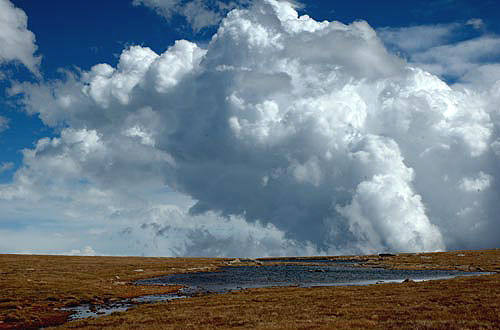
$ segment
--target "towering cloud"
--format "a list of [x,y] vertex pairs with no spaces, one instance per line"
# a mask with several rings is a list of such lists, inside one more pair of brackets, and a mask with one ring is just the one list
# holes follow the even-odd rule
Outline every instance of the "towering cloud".
[[[79,193],[83,201],[95,196],[104,217],[112,218],[112,212],[101,203],[105,197],[118,216],[141,222],[143,231],[153,231],[159,241],[168,241],[171,254],[193,254],[201,250],[211,254],[224,254],[224,247],[239,255],[369,252],[382,251],[434,251],[449,248],[475,248],[497,245],[500,229],[496,215],[500,211],[498,189],[500,147],[498,107],[500,84],[480,93],[464,87],[452,88],[437,77],[390,54],[373,29],[361,20],[348,25],[337,22],[319,22],[298,14],[290,3],[266,0],[229,13],[206,48],[181,39],[161,55],[145,47],[134,46],[124,50],[116,67],[99,63],[89,71],[50,83],[17,85],[11,92],[22,92],[27,112],[38,114],[47,125],[63,127],[60,138],[40,140],[35,149],[25,151],[25,164],[12,184],[0,186],[0,198],[16,200],[40,186],[51,187],[50,193],[57,197],[59,189],[87,188]],[[155,202],[147,201],[149,195],[163,187],[191,197],[189,215],[180,207],[162,206],[161,193],[155,193]],[[47,170],[58,174],[62,181],[47,180]],[[146,201],[130,199],[141,194]]]

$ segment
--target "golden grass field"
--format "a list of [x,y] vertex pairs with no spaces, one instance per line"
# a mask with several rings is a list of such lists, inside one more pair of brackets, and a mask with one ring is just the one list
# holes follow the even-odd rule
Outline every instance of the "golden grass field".
[[[148,294],[173,292],[178,287],[144,287],[132,285],[133,280],[174,273],[214,270],[231,259],[203,258],[82,257],[11,255],[0,255],[0,329],[31,328],[54,326],[69,328],[102,329],[227,328],[348,328],[475,329],[500,329],[500,274],[413,283],[380,284],[368,286],[252,289],[227,294],[203,296],[160,303],[139,305],[127,311],[97,318],[66,322],[68,312],[60,311],[61,307],[89,303],[95,304]],[[368,266],[423,269],[429,268],[500,272],[500,249],[477,251],[457,251],[442,253],[402,254],[392,257],[367,256],[353,257],[334,257],[364,260]]]

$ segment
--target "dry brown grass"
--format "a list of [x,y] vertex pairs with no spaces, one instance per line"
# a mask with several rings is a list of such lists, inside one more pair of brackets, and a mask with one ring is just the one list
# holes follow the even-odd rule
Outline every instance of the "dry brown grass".
[[63,328],[77,328],[94,329],[107,328],[112,329],[209,328],[377,328],[381,329],[394,328],[440,328],[444,329],[463,328],[499,328],[500,275],[491,277],[463,278],[444,281],[438,281],[403,284],[387,284],[366,286],[338,287],[256,289],[236,293],[194,298],[138,307],[127,312],[92,320],[85,320],[67,323]]
[[222,263],[224,259],[192,258],[151,258],[129,257],[80,257],[56,256],[4,255],[0,255],[0,328],[37,328],[41,326],[60,324],[66,320],[69,313],[59,310],[60,307],[78,305],[84,303],[92,303],[96,304],[149,294],[175,292],[179,287],[145,286],[134,286],[131,282],[138,279],[152,277],[165,274],[215,269]]
[[[253,289],[229,294],[205,296],[154,304],[142,305],[125,312],[99,318],[69,322],[61,326],[65,328],[116,329],[211,328],[413,328],[422,329],[485,328],[498,329],[500,325],[500,274],[495,275],[426,282],[347,287]],[[0,320],[6,321],[6,316],[16,312],[20,321],[0,323],[0,327],[59,324],[63,321],[66,315],[52,308],[74,301],[82,302],[89,299],[98,302],[108,298],[130,297],[168,289],[159,287],[149,288],[112,284],[117,281],[125,281],[175,272],[194,271],[190,268],[214,267],[223,263],[222,259],[121,258],[89,257],[5,256],[0,256]],[[500,270],[500,250],[468,251],[388,257],[368,256],[359,259],[368,259],[371,264],[402,268],[482,269],[491,271]],[[134,269],[145,269],[138,274]]]
[[405,254],[400,254],[394,257],[381,257],[377,256],[359,257],[354,258],[366,258],[369,260],[365,265],[376,267],[381,267],[403,269],[446,269],[466,271],[481,271],[500,272],[500,249],[492,250],[458,251],[431,253]]

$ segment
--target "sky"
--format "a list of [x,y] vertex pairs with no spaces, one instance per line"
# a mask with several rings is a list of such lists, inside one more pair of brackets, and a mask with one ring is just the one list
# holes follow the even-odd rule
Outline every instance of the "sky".
[[495,0],[368,1],[187,0],[61,1],[0,0],[0,253],[173,256],[239,256],[320,255],[434,251],[499,247],[500,175],[500,5]]

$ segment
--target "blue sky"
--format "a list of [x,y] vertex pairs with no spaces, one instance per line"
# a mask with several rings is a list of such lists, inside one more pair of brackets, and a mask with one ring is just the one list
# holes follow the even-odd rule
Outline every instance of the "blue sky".
[[[138,231],[127,254],[187,254],[203,253],[202,246],[211,254],[221,254],[220,247],[231,236],[246,235],[256,254],[263,254],[255,246],[268,241],[280,253],[321,253],[366,252],[391,249],[434,249],[472,247],[484,247],[481,241],[490,246],[496,242],[494,238],[482,236],[495,224],[491,217],[497,210],[492,205],[499,197],[496,184],[496,114],[490,113],[496,104],[495,84],[500,76],[500,22],[498,15],[500,4],[493,0],[476,1],[454,0],[410,1],[303,1],[292,6],[301,15],[306,14],[316,22],[336,20],[346,24],[356,38],[366,32],[364,27],[352,23],[363,19],[376,34],[380,44],[367,42],[359,58],[347,52],[348,47],[356,52],[357,43],[348,43],[347,37],[331,35],[325,41],[333,44],[329,49],[318,48],[323,55],[310,59],[307,54],[297,59],[301,63],[315,61],[308,70],[316,70],[316,66],[328,62],[329,68],[342,67],[351,71],[342,73],[363,84],[370,79],[378,79],[384,84],[405,66],[420,68],[436,76],[460,95],[446,96],[441,95],[428,96],[438,104],[471,103],[470,109],[482,106],[480,113],[463,113],[455,124],[439,128],[450,132],[445,139],[437,135],[421,146],[426,153],[443,146],[454,152],[453,157],[470,147],[470,157],[455,159],[465,167],[446,174],[446,162],[433,157],[438,170],[430,169],[419,161],[416,152],[408,144],[416,136],[397,131],[403,125],[420,125],[415,118],[399,122],[390,133],[386,132],[393,123],[388,121],[379,128],[359,128],[363,133],[391,137],[401,151],[405,166],[417,173],[414,179],[404,179],[403,189],[409,189],[412,200],[422,199],[421,210],[408,216],[423,221],[429,228],[424,235],[413,239],[434,242],[414,246],[409,243],[391,243],[390,235],[399,235],[397,230],[382,229],[359,234],[351,229],[366,220],[376,228],[386,228],[396,215],[382,212],[379,218],[361,216],[358,209],[364,187],[362,178],[353,178],[350,183],[328,177],[325,169],[344,162],[340,155],[338,163],[320,163],[319,156],[305,153],[298,155],[294,154],[308,138],[318,144],[314,135],[297,136],[273,151],[275,158],[254,149],[238,152],[231,149],[234,144],[220,128],[229,122],[239,133],[245,121],[234,116],[212,124],[211,119],[225,117],[217,108],[236,97],[246,106],[266,93],[253,86],[267,83],[268,76],[245,77],[228,76],[224,80],[241,83],[241,89],[225,95],[227,81],[214,79],[208,86],[213,86],[213,91],[205,85],[211,76],[200,74],[199,79],[192,78],[199,64],[207,73],[212,62],[220,64],[210,69],[231,71],[235,63],[252,67],[252,52],[243,53],[235,45],[241,44],[223,35],[216,41],[210,42],[222,19],[228,24],[233,21],[224,18],[230,9],[246,10],[253,16],[260,1],[240,1],[227,8],[228,2],[195,0],[170,2],[158,0],[112,1],[44,1],[2,0],[3,4],[11,4],[27,14],[27,28],[37,39],[25,47],[36,47],[36,51],[10,56],[0,54],[0,199],[4,197],[4,215],[0,215],[0,235],[7,235],[13,229],[21,240],[46,232],[56,232],[62,238],[52,246],[47,242],[40,243],[40,249],[32,245],[0,246],[0,252],[38,251],[53,253],[84,250],[84,246],[92,246],[98,253],[117,254],[124,245],[130,246],[130,238],[124,238],[121,232]],[[131,46],[140,46],[131,56],[153,61],[154,55],[144,49],[149,48],[156,54],[170,52],[169,48],[182,38],[196,44],[193,57],[199,56],[201,63],[188,64],[191,73],[175,73],[175,86],[185,85],[189,93],[179,87],[176,94],[203,99],[208,92],[215,96],[198,105],[184,106],[173,98],[148,95],[146,77],[141,86],[147,91],[127,91],[126,101],[99,103],[106,94],[96,91],[92,102],[82,101],[70,109],[55,109],[61,104],[59,96],[82,98],[71,91],[87,88],[96,76],[106,75],[101,67],[92,71],[96,64],[105,63],[114,68],[127,65],[123,56]],[[125,153],[140,155],[135,159],[109,152],[103,159],[120,167],[112,171],[124,176],[117,180],[112,172],[101,176],[97,173],[104,160],[89,165],[86,159],[70,159],[76,169],[57,183],[43,181],[58,171],[49,165],[71,154],[71,146],[52,151],[54,159],[46,159],[39,141],[49,138],[62,141],[78,139],[84,130],[108,148],[116,148],[121,132],[132,139],[141,139],[141,147],[121,145]],[[83,218],[93,217],[92,213],[76,216],[68,210],[87,209],[90,202],[71,198],[65,202],[62,193],[81,188],[108,194],[115,205],[88,223]],[[444,189],[437,195],[428,187],[432,183],[426,175],[440,175],[447,182],[455,181],[449,189],[462,189],[464,207],[450,208],[448,213],[437,209],[450,191]],[[232,166],[215,171],[235,172],[227,181],[213,182],[198,174],[211,172],[217,162],[197,170],[199,151],[194,151],[197,147],[202,148],[216,160],[230,154],[224,161]],[[271,203],[263,203],[256,198],[271,198],[265,193],[261,195],[251,189],[246,193],[235,188],[253,183],[256,167],[263,170],[270,165],[269,175],[261,175],[265,184],[277,180],[274,196],[284,196]],[[38,191],[58,191],[53,197],[11,197],[10,191],[29,191],[23,184],[24,175],[32,180],[29,186]],[[296,198],[305,214],[288,223],[281,219],[293,211],[290,205]],[[471,213],[457,232],[442,217],[464,217],[467,212]],[[167,219],[187,217],[183,222],[202,223],[201,227],[177,228]],[[169,246],[162,237],[165,228],[174,228],[177,243]],[[181,215],[160,217],[151,215],[166,212],[164,205],[176,205]],[[203,147],[204,142],[195,139],[198,128],[215,144]],[[163,106],[192,114],[193,118],[167,113]],[[484,195],[471,197],[468,193],[472,186],[487,191]],[[110,219],[122,212],[127,221],[115,226]],[[278,179],[278,169],[285,169],[294,177]],[[136,200],[141,195],[145,202],[125,207],[129,198]],[[147,172],[156,174],[137,183],[134,178]],[[309,230],[303,224],[313,218],[319,225]],[[279,37],[278,28],[262,24],[263,28]],[[101,115],[118,125],[97,124]],[[359,95],[344,102],[355,109],[356,99],[365,97]],[[478,232],[469,240],[463,238],[467,235],[465,227]],[[291,188],[304,190],[291,197],[284,192]],[[190,46],[182,44],[174,54],[184,54]],[[231,161],[242,158],[248,160],[248,168]],[[375,210],[384,210],[383,201],[377,201],[373,200]],[[485,133],[484,141],[472,140],[471,136]],[[28,207],[35,199],[39,211],[29,211]],[[290,48],[290,52],[307,53],[308,48],[298,49]],[[170,160],[157,164],[150,160],[158,157]],[[114,237],[114,243],[104,243],[102,237]],[[420,103],[406,105],[408,109],[418,109]],[[342,193],[332,192],[328,186],[337,186]],[[337,218],[326,230],[322,224]],[[242,253],[236,243],[231,253]],[[278,104],[280,109],[285,106],[277,99],[268,99]],[[472,215],[483,220],[470,224]],[[121,91],[109,91],[120,100]],[[141,241],[151,241],[152,235],[156,248]],[[466,90],[476,95],[465,100]],[[487,210],[479,215],[475,213],[480,206]],[[35,61],[41,56],[40,64],[30,65],[30,61]],[[194,164],[178,165],[193,158]],[[66,72],[72,72],[74,81],[66,77]],[[249,137],[246,145],[257,146]],[[143,151],[144,146],[152,146],[154,150]],[[162,70],[158,69],[157,75],[169,75]],[[322,40],[319,33],[310,40]],[[205,113],[219,113],[204,119]],[[248,63],[239,63],[245,57],[249,56]],[[279,83],[276,79],[269,83],[274,87]],[[189,94],[199,90],[204,96]],[[196,113],[197,109],[206,109],[204,114]],[[15,205],[8,209],[8,202],[13,200]],[[75,117],[64,115],[75,110]],[[237,201],[228,201],[229,196],[235,196]],[[73,217],[79,219],[73,222],[64,220]],[[258,125],[267,125],[274,117]],[[155,221],[145,221],[146,217],[154,217]],[[131,190],[123,194],[124,185]],[[272,209],[284,210],[277,215]],[[258,26],[261,18],[254,15]],[[146,125],[153,133],[144,132]],[[372,65],[380,69],[372,73]],[[94,234],[87,234],[87,225]],[[395,81],[399,84],[402,79],[400,75]],[[364,60],[374,64],[364,66]],[[142,100],[151,97],[150,104]],[[301,101],[289,107],[295,109]],[[309,200],[307,194],[318,198]],[[403,120],[397,115],[393,121]],[[215,191],[204,191],[207,186]],[[173,68],[178,64],[167,62]],[[372,169],[359,172],[372,173]],[[464,145],[455,144],[459,139]],[[423,109],[413,113],[425,113]],[[186,130],[178,129],[186,124]],[[314,91],[322,89],[319,84]],[[44,220],[35,220],[38,215]],[[195,121],[199,117],[206,121]],[[257,55],[266,52],[264,48]],[[311,176],[316,171],[321,174]],[[242,80],[249,79],[245,85]]]

